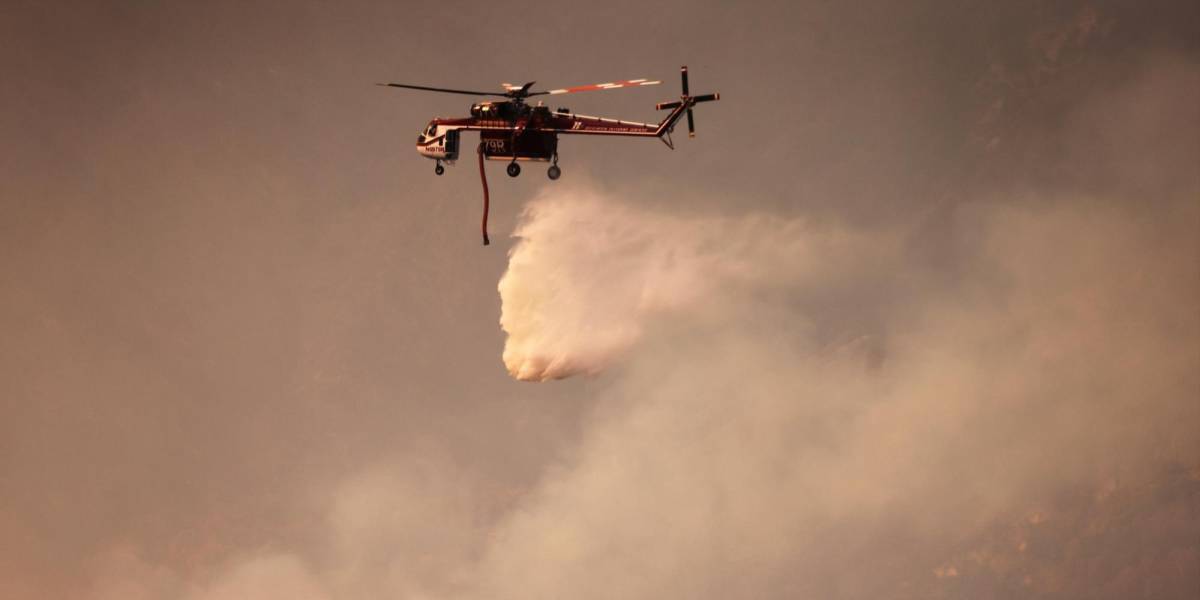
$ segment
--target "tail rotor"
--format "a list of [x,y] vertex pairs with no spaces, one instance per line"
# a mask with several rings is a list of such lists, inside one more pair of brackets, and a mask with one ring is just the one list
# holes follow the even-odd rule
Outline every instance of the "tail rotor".
[[[688,75],[688,71],[686,66],[681,66],[681,75],[682,93],[685,97],[689,96]],[[687,117],[689,137],[695,137],[693,110],[689,107],[687,110]]]
[[659,110],[675,109],[686,104],[686,113],[689,137],[695,137],[695,130],[694,117],[692,107],[696,104],[703,102],[715,101],[720,99],[719,93],[707,94],[696,96],[690,96],[689,85],[688,70],[687,66],[681,66],[681,82],[682,94],[679,101],[666,102],[657,104],[656,107]]

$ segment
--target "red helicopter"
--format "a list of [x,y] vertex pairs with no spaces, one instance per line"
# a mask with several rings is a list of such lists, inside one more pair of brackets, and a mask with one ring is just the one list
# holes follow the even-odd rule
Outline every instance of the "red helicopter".
[[673,149],[671,134],[677,121],[686,113],[690,138],[694,136],[694,121],[692,109],[697,103],[720,100],[717,93],[694,96],[689,95],[687,66],[681,68],[682,93],[679,100],[659,103],[656,110],[671,110],[663,120],[656,124],[574,114],[567,108],[551,110],[540,102],[532,106],[525,101],[529,97],[657,85],[662,82],[637,79],[543,91],[530,91],[535,81],[519,86],[503,84],[504,92],[473,91],[394,83],[380,83],[376,85],[419,90],[480,96],[500,96],[507,100],[472,103],[469,118],[434,118],[417,138],[416,148],[420,154],[436,161],[435,174],[444,174],[444,163],[451,164],[459,158],[462,131],[480,131],[480,143],[477,150],[484,193],[483,239],[485,245],[489,243],[486,230],[488,203],[488,193],[483,159],[509,161],[506,171],[509,176],[516,177],[522,172],[518,160],[551,162],[547,175],[552,181],[559,178],[557,143],[558,134],[620,136],[657,138]]

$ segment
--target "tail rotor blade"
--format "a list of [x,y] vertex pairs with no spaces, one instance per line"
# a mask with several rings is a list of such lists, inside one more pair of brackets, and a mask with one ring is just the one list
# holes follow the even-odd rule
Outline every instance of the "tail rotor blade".
[[[688,102],[689,91],[688,78],[688,70],[686,65],[681,67],[681,81],[683,100],[684,102]],[[695,137],[694,119],[693,112],[689,105],[687,112],[688,131],[689,137]]]

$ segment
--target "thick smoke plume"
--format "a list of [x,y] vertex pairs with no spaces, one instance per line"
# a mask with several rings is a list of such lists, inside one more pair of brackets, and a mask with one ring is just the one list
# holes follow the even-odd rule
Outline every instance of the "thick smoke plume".
[[[491,598],[644,597],[798,597],[904,597],[948,589],[1052,595],[1087,589],[1120,597],[1126,588],[1100,586],[1068,559],[1025,553],[1032,541],[1058,535],[1115,552],[1121,536],[1079,538],[1088,527],[1104,533],[1104,512],[1124,510],[1102,490],[1146,484],[1162,467],[1200,463],[1196,437],[1200,316],[1188,300],[1199,296],[1195,202],[1155,197],[1157,217],[1149,220],[1103,198],[1041,197],[1037,206],[1000,201],[964,202],[952,211],[957,270],[924,251],[921,221],[869,230],[762,217],[697,217],[655,212],[583,187],[541,196],[526,211],[508,273],[500,285],[508,342],[503,359],[516,378],[536,380],[616,369],[615,382],[575,464],[548,479],[522,510],[503,521],[478,576]],[[1185,565],[1195,552],[1175,547],[1145,559]],[[999,527],[1006,543],[972,548],[974,532]],[[1196,582],[1185,570],[1168,573],[1164,590]]]
[[[1200,476],[1196,435],[1200,318],[1186,300],[1200,293],[1195,267],[1197,205],[1165,199],[1159,219],[1139,219],[1100,198],[1047,198],[1037,207],[965,202],[951,217],[966,268],[950,274],[922,248],[920,221],[878,229],[758,216],[692,216],[645,208],[586,184],[544,193],[525,212],[509,271],[500,286],[509,341],[504,358],[518,377],[537,379],[603,372],[607,384],[576,448],[526,489],[501,489],[449,462],[396,460],[351,477],[332,493],[319,554],[265,548],[212,571],[180,575],[125,547],[114,549],[99,563],[91,598],[301,598],[315,600],[349,597],[539,599],[1061,597],[1129,598],[1151,580],[1164,597],[1197,584],[1187,491]],[[1129,514],[1145,532],[1178,531],[1139,546],[1130,559]]]

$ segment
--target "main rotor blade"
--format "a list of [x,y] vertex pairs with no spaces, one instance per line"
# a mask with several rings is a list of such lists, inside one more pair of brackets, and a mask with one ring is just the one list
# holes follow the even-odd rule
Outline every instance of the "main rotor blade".
[[544,91],[530,92],[528,96],[543,95],[554,95],[583,92],[588,91],[595,91],[644,86],[661,84],[661,81],[649,81],[645,79],[634,79],[614,82],[586,85],[567,88]]
[[494,92],[474,91],[422,86],[394,83],[378,83],[375,85],[411,89],[447,93],[451,93],[480,96],[484,95],[506,97],[506,94]]

